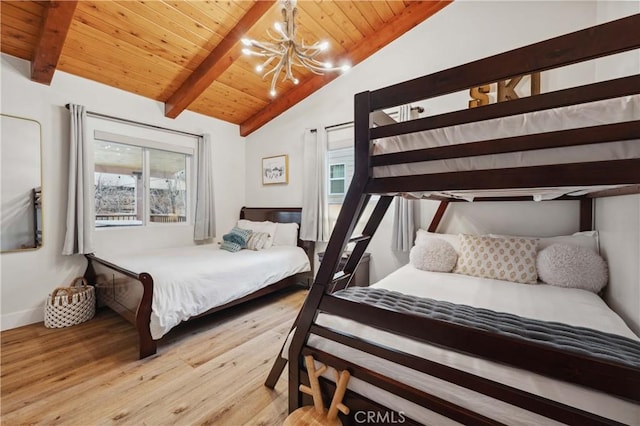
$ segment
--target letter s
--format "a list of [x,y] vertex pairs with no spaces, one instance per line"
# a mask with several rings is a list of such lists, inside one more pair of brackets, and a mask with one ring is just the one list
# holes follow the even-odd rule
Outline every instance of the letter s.
[[480,106],[489,104],[489,97],[487,94],[490,90],[490,85],[482,85],[484,86],[475,87],[470,89],[470,96],[472,100],[468,102],[469,108],[474,108]]

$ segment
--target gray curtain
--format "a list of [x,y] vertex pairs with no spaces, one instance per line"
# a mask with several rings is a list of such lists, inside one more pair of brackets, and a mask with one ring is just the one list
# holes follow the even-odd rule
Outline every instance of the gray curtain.
[[197,166],[197,184],[194,235],[194,241],[201,241],[210,239],[215,236],[214,192],[212,166],[212,150],[211,146],[210,135],[206,134],[198,139]]
[[[392,250],[406,252],[410,250],[413,245],[415,230],[415,200],[410,200],[396,195],[394,203],[394,215],[391,248]],[[413,110],[409,105],[404,105],[399,108],[398,115],[398,122],[406,121],[418,118],[418,114],[417,110]]]
[[66,231],[62,255],[85,254],[94,252],[93,241],[95,210],[94,181],[94,167],[93,146],[87,137],[86,114],[86,107],[79,105],[69,104],[70,116],[70,137],[68,193]]
[[329,228],[326,174],[327,140],[325,129],[306,129],[303,140],[304,160],[304,177],[303,200],[300,239],[308,241],[328,241],[330,234]]

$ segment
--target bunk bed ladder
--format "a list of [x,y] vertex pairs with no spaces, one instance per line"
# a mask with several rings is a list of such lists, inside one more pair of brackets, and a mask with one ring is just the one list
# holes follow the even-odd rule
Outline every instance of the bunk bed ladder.
[[289,348],[289,410],[293,411],[300,406],[301,398],[300,392],[291,392],[291,389],[297,389],[300,383],[300,359],[290,354],[300,354],[302,347],[306,342],[312,324],[316,317],[318,308],[324,294],[338,282],[346,280],[348,285],[371,239],[377,229],[393,198],[392,196],[381,196],[363,230],[362,236],[354,237],[355,246],[342,272],[336,274],[340,260],[348,242],[352,240],[353,231],[365,208],[370,196],[365,193],[364,182],[354,180],[351,184],[330,239],[317,275],[297,320],[296,330]]
[[[361,235],[342,240],[340,255],[342,254],[347,243],[356,242],[342,271],[337,271],[341,256],[335,256],[330,258],[325,255],[319,271],[310,292],[292,326],[291,330],[297,327],[304,326],[300,321],[303,312],[316,311],[320,298],[318,298],[314,308],[306,309],[310,300],[316,300],[311,298],[312,293],[322,294],[328,292],[336,286],[344,284],[348,286],[359,263],[362,258],[371,239],[377,229],[393,198],[389,196],[382,196],[378,201],[363,230]],[[347,224],[350,234],[361,218],[370,199],[370,195],[363,194],[357,206],[359,214],[343,215],[342,211],[348,206],[343,206],[329,243],[334,242],[343,234],[338,234],[336,230],[346,226],[342,223],[347,219],[353,219]],[[265,382],[265,387],[274,388],[288,361],[282,356],[286,341],[279,353]],[[319,281],[322,276],[325,281]],[[311,321],[307,327],[311,327]]]
[[[369,92],[364,92],[356,95],[356,100],[354,133],[355,145],[354,153],[355,169],[353,177],[328,244],[314,284],[322,286],[325,292],[336,278],[341,281],[350,279],[385,213],[393,197],[381,196],[363,231],[362,236],[352,238],[354,229],[361,218],[370,199],[370,195],[366,190],[371,171],[370,158],[371,151],[369,123],[370,119],[370,106]],[[344,268],[343,275],[335,276],[342,255],[349,242],[356,242],[355,246]],[[306,301],[316,301],[313,310],[317,309],[322,293],[317,296],[318,300],[311,299],[313,289]]]
[[[302,348],[306,343],[312,324],[316,317],[320,303],[324,295],[339,282],[348,285],[372,237],[375,233],[394,196],[381,195],[360,236],[353,237],[354,228],[362,216],[370,198],[370,193],[367,189],[372,170],[370,160],[371,153],[370,122],[370,92],[363,92],[355,95],[355,118],[354,133],[355,147],[354,151],[355,171],[347,192],[316,277],[294,324],[295,330],[289,349],[289,411],[291,412],[300,406],[301,398],[301,391],[291,391],[300,385],[300,356]],[[286,364],[281,355],[276,359],[265,385],[273,388]],[[349,241],[356,243],[343,270],[336,274],[341,258]]]

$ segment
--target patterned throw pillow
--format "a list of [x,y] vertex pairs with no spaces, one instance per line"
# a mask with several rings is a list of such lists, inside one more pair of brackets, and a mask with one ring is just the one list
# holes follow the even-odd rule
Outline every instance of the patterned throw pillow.
[[460,235],[461,249],[454,272],[467,275],[522,283],[533,284],[537,281],[536,257],[538,240],[514,237],[508,238],[493,238],[485,236]]
[[252,232],[247,241],[246,248],[255,251],[265,249],[269,238],[269,234],[265,232]]
[[237,221],[237,226],[243,229],[247,229],[253,232],[263,232],[268,233],[269,237],[266,244],[264,248],[270,248],[273,244],[273,240],[276,233],[276,229],[277,225],[275,222],[267,221],[259,222],[242,219]]
[[243,229],[238,227],[234,227],[228,234],[223,235],[223,242],[220,247],[221,249],[232,252],[236,252],[244,248],[246,248],[248,239],[252,232],[251,230]]

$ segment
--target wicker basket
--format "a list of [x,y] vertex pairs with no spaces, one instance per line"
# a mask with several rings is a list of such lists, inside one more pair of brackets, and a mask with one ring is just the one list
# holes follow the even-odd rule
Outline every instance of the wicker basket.
[[94,287],[88,285],[86,279],[82,277],[79,277],[74,279],[69,287],[58,287],[50,294],[45,303],[44,325],[48,328],[62,328],[82,323],[94,317],[96,304]]

